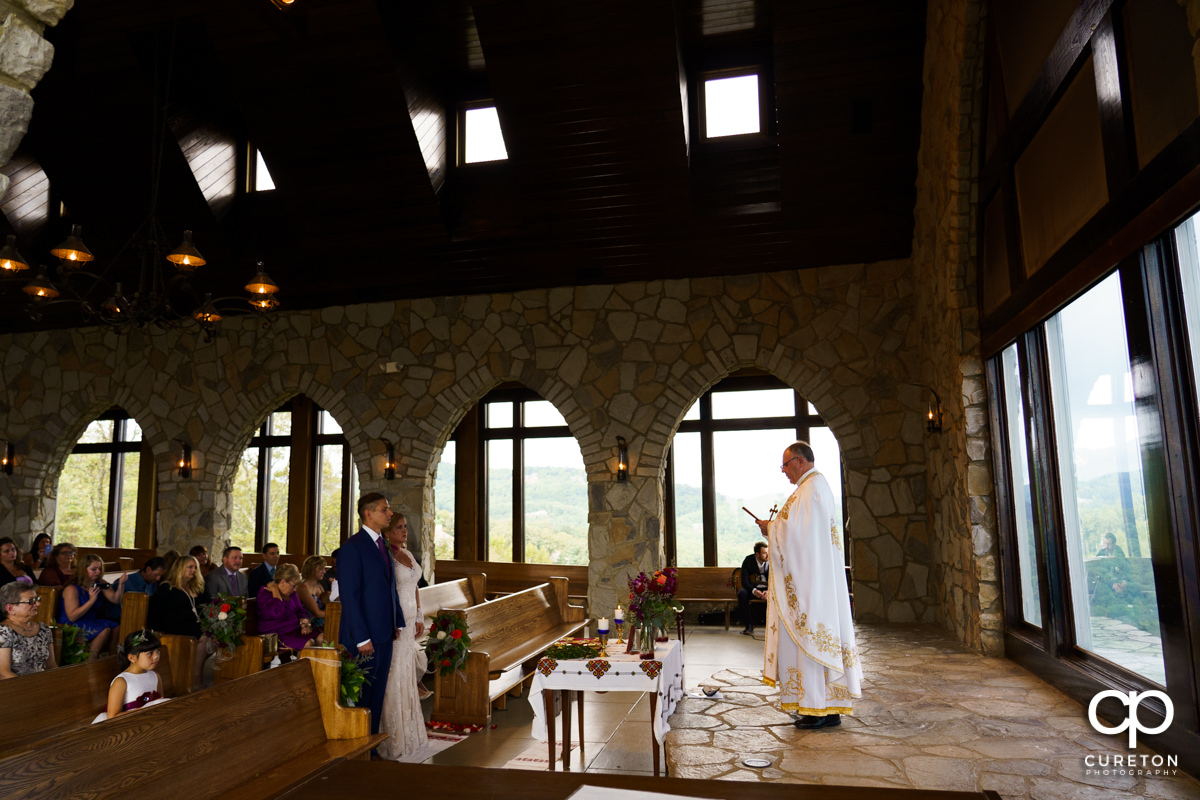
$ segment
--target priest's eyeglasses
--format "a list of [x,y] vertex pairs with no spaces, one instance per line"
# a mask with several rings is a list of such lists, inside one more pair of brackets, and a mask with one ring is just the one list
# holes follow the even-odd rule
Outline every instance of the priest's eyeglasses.
[[789,459],[783,462],[781,466],[781,471],[786,471],[787,466],[793,461],[797,460],[801,457],[797,456]]

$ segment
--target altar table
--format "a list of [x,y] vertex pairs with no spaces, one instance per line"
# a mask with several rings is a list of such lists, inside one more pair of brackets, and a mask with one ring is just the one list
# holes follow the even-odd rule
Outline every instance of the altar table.
[[550,769],[554,769],[556,754],[555,696],[561,693],[563,725],[563,771],[570,771],[571,726],[571,700],[575,699],[578,705],[580,742],[583,742],[583,692],[633,691],[650,693],[650,720],[656,744],[653,751],[654,774],[659,775],[659,748],[670,728],[668,720],[683,695],[684,671],[681,642],[677,641],[657,643],[653,660],[643,660],[636,654],[627,654],[611,643],[612,653],[607,657],[562,661],[543,657],[538,663],[529,696],[534,714],[532,736],[548,742]]

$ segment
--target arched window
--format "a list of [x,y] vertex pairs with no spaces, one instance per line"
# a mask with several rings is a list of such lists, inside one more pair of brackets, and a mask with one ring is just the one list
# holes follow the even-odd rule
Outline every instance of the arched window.
[[107,547],[148,547],[153,545],[154,471],[153,459],[142,451],[141,428],[124,410],[114,407],[89,424],[68,458],[59,479],[56,503],[55,536],[58,541],[69,541],[78,546]]
[[581,451],[560,412],[536,393],[524,387],[506,386],[489,393],[465,418],[442,454],[437,481],[435,547],[438,557],[538,563],[584,564],[588,562],[587,481]]
[[354,531],[354,505],[357,492],[357,476],[345,437],[331,414],[300,394],[269,415],[240,458],[233,486],[230,537],[232,544],[257,553],[270,541],[288,553],[330,552]]
[[664,493],[664,545],[668,563],[678,566],[737,566],[762,536],[743,506],[765,520],[772,505],[781,504],[792,490],[780,468],[780,458],[785,447],[797,439],[808,441],[814,450],[817,467],[829,481],[843,519],[840,447],[814,406],[776,377],[747,371],[725,379],[699,398],[689,410],[678,428],[669,453]]

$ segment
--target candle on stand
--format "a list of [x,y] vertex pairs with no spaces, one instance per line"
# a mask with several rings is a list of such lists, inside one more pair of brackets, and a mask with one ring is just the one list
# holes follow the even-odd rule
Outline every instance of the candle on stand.
[[621,606],[619,604],[614,611],[614,623],[617,628],[617,643],[623,643],[623,634],[624,612]]
[[598,623],[598,633],[602,636],[606,636],[609,632],[609,623],[607,618],[601,618]]

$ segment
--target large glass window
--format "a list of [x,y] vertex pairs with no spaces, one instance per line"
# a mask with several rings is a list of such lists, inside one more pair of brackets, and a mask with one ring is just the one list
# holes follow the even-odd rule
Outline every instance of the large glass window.
[[[1193,381],[1200,381],[1200,237],[1200,233],[1197,229],[1197,215],[1190,218],[1175,231],[1176,245],[1179,258],[1179,270],[1187,334],[1191,356]],[[1196,386],[1198,396],[1200,396],[1200,386]]]
[[743,507],[764,518],[791,490],[779,467],[783,448],[800,438],[813,446],[817,468],[828,478],[842,517],[841,460],[837,441],[810,404],[773,376],[746,375],[729,378],[701,397],[687,412],[675,436],[669,458],[666,505],[667,560],[678,566],[738,565],[761,537],[758,529]]
[[456,442],[452,439],[445,444],[435,479],[436,486],[435,497],[435,558],[440,559],[451,559],[455,557],[455,512],[456,490],[457,448]]
[[317,455],[316,494],[317,510],[316,514],[318,553],[328,554],[357,529],[356,505],[358,493],[358,475],[353,466],[350,449],[339,425],[328,411],[320,410],[317,416],[317,434],[316,439]]
[[56,503],[55,534],[57,540],[71,542],[78,547],[134,547],[138,521],[137,516],[142,437],[140,427],[121,409],[115,408],[89,424],[70,455],[60,476]]
[[1018,567],[1022,614],[1025,621],[1041,628],[1042,620],[1030,478],[1028,467],[1021,373],[1016,345],[1011,345],[1002,356],[1004,406],[1006,417],[1012,486]]
[[1066,550],[1076,645],[1164,685],[1165,676],[1155,585],[1151,563],[1143,475],[1119,274],[1115,273],[1046,322],[1046,334]]
[[230,542],[250,552],[260,552],[267,542],[277,543],[284,552],[312,552],[329,553],[357,529],[357,475],[346,439],[334,417],[300,394],[268,416],[240,458],[233,485]]
[[486,499],[487,560],[561,564],[587,564],[588,556],[587,480],[581,452],[562,415],[549,403],[528,390],[503,390],[491,393],[483,402],[484,420],[483,437],[487,469],[482,493]]

